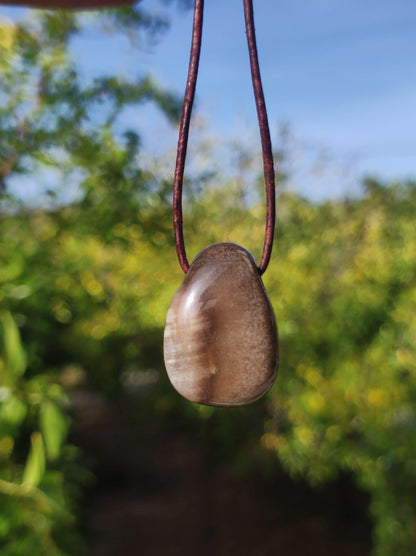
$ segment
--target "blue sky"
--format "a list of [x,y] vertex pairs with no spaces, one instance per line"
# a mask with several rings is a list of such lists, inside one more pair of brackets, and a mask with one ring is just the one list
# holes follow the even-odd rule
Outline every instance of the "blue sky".
[[[416,2],[412,0],[306,0],[299,2],[284,0],[254,0],[255,18],[263,83],[273,140],[279,145],[278,127],[287,123],[291,131],[289,139],[291,186],[314,198],[355,193],[360,175],[369,174],[388,179],[416,177]],[[197,88],[196,114],[206,122],[201,134],[215,137],[219,152],[228,141],[237,138],[250,146],[258,141],[256,116],[251,83],[241,0],[206,0],[200,71]],[[171,25],[158,44],[139,53],[130,47],[127,39],[108,44],[107,39],[92,34],[76,47],[75,54],[81,59],[86,72],[105,70],[120,73],[150,71],[161,84],[183,94],[186,79],[192,24],[192,12],[179,11],[174,3],[168,9]],[[145,129],[144,146],[152,153],[176,145],[176,130],[166,124],[151,107],[129,112],[130,121]],[[158,0],[142,0],[143,8],[154,11],[167,8]],[[12,9],[3,8],[0,12],[14,13]]]
[[[258,0],[254,2],[257,36],[264,89],[273,136],[281,123],[289,124],[293,137],[293,166],[295,187],[317,197],[352,191],[357,177],[366,173],[388,178],[416,176],[416,3],[412,0],[326,0],[306,0],[299,2],[276,0]],[[197,90],[198,110],[209,119],[209,128],[221,136],[255,136],[256,118],[250,79],[241,0],[207,0],[206,5],[200,72]],[[162,82],[181,92],[185,84],[192,18],[190,14],[173,14],[171,30],[148,60],[149,66]],[[329,168],[321,172],[310,172],[316,158],[323,158]],[[156,2],[144,0],[149,7]],[[297,162],[302,170],[296,171]]]

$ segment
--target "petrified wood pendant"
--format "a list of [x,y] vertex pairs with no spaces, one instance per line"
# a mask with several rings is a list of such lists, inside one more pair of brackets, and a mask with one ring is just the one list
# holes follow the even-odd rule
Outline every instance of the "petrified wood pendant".
[[255,401],[268,391],[276,376],[278,364],[278,352],[277,331],[273,310],[265,290],[253,257],[245,248],[232,243],[219,243],[206,248],[196,257],[172,300],[167,315],[164,337],[164,355],[166,368],[171,382],[178,392],[190,401],[207,405],[228,407],[244,405]]

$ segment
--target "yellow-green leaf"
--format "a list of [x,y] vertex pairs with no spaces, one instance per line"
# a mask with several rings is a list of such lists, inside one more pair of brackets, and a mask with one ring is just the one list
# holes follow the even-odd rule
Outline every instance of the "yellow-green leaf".
[[7,50],[11,50],[16,36],[16,27],[13,22],[9,19],[2,16],[0,18],[0,48]]
[[31,437],[31,448],[26,463],[23,475],[22,484],[28,486],[35,487],[39,484],[43,477],[45,472],[45,453],[42,435],[38,432],[34,432]]
[[48,400],[42,404],[40,416],[40,426],[44,439],[47,455],[50,460],[56,459],[60,453],[62,445],[67,435],[69,424],[67,416],[62,412],[56,404]]
[[3,327],[3,356],[6,374],[12,379],[18,378],[24,374],[26,369],[26,355],[23,348],[18,328],[10,313],[4,312],[1,316],[1,320]]

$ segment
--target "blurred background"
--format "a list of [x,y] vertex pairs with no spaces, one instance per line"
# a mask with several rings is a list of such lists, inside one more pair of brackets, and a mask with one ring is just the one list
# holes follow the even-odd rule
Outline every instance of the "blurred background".
[[[176,259],[172,228],[171,199],[177,128],[187,70],[192,18],[189,2],[144,0],[133,7],[99,12],[55,12],[4,7],[0,9],[0,349],[0,550],[5,556],[214,554],[223,555],[344,555],[410,556],[416,554],[416,206],[415,93],[416,9],[411,1],[351,3],[311,1],[299,13],[293,4],[268,0],[255,6],[256,26],[277,169],[277,222],[274,253],[264,281],[275,311],[280,341],[280,366],[276,383],[264,399],[242,409],[207,408],[184,401],[171,387],[164,370],[162,344],[164,322],[169,302],[184,278]],[[185,180],[185,236],[190,260],[208,244],[228,240],[245,246],[259,260],[263,242],[265,211],[261,157],[240,2],[209,2]]]

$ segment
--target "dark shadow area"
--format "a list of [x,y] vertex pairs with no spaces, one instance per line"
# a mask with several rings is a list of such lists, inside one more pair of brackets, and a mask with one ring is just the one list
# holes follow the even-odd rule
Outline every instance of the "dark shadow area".
[[74,409],[76,420],[74,439],[92,465],[96,478],[95,485],[87,495],[84,507],[85,537],[90,541],[88,554],[92,556],[179,555],[268,555],[283,554],[288,556],[329,555],[368,555],[371,549],[371,524],[367,516],[368,497],[356,488],[350,476],[343,476],[336,481],[318,489],[312,489],[304,481],[294,481],[273,462],[273,473],[265,475],[264,470],[237,473],[234,466],[220,461],[212,455],[209,435],[170,426],[163,427],[152,415],[136,427],[129,417],[129,401],[123,398],[114,405],[95,395],[82,390],[74,395]]

